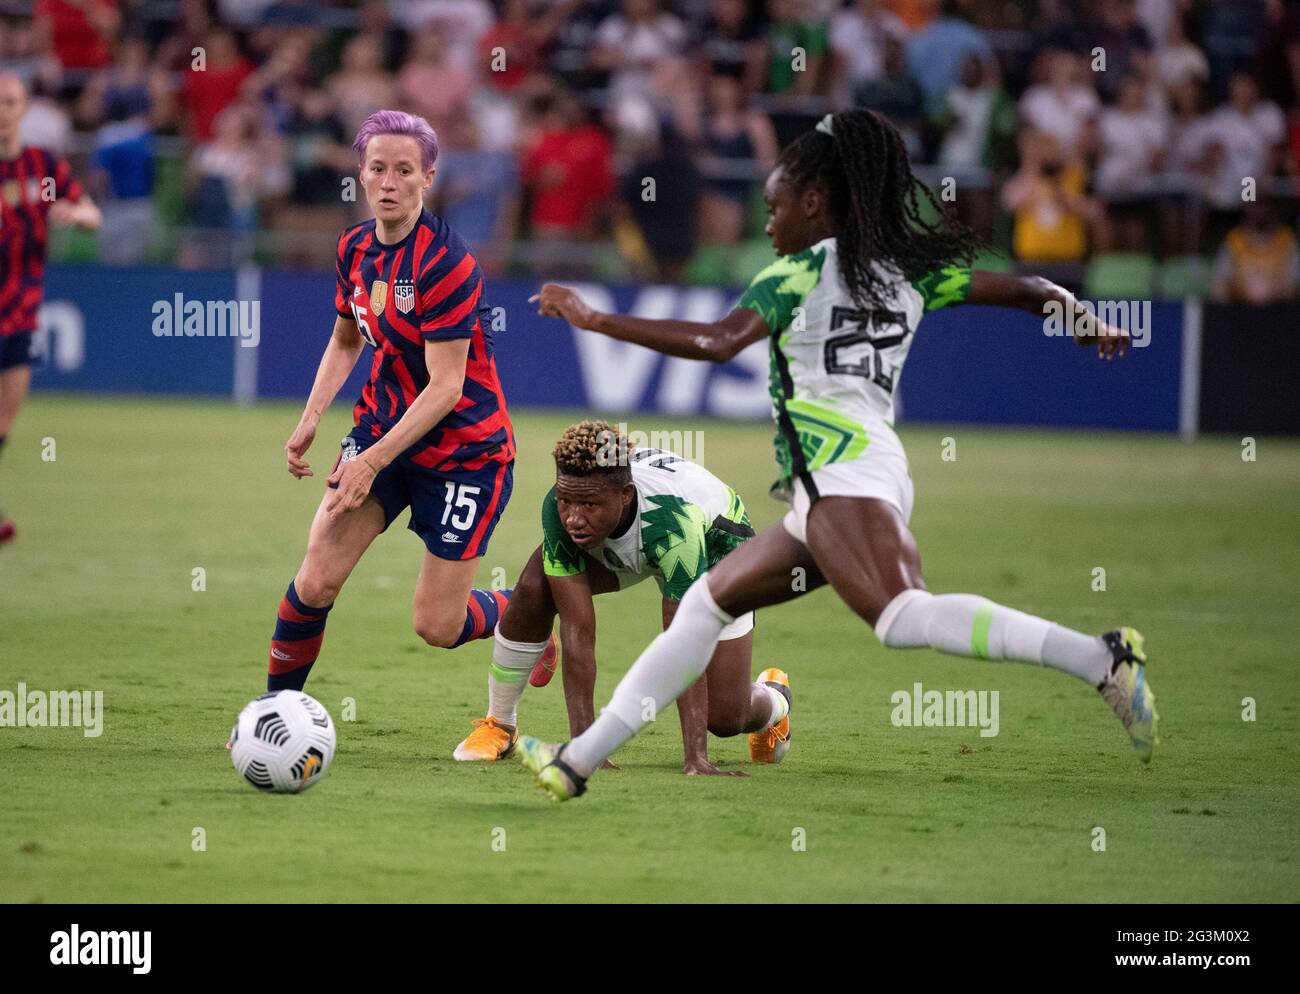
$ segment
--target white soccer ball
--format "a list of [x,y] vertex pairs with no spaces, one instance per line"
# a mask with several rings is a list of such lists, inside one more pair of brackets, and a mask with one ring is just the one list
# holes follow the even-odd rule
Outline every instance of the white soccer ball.
[[330,764],[336,748],[336,731],[330,715],[320,703],[302,691],[282,690],[262,695],[250,702],[241,712],[231,733],[230,746],[231,757],[236,770],[258,790],[297,794],[322,779]]

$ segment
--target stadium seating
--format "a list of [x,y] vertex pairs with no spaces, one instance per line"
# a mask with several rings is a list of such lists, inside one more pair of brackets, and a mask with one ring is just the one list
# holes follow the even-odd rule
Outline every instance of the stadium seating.
[[1209,265],[1206,260],[1198,256],[1185,256],[1166,260],[1160,268],[1158,290],[1161,296],[1170,299],[1203,296],[1207,293]]

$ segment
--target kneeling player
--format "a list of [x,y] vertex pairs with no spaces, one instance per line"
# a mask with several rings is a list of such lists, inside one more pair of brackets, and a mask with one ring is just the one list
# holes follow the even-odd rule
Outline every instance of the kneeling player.
[[[564,651],[564,685],[572,735],[577,736],[594,722],[595,638],[594,595],[620,590],[654,575],[663,595],[663,624],[666,629],[691,583],[754,533],[738,494],[700,466],[659,448],[628,450],[626,438],[605,422],[583,422],[570,427],[555,447],[556,483],[542,504],[543,543],[528,560],[498,627],[489,680],[489,712],[454,752],[457,760],[497,760],[510,754],[517,740],[517,705],[533,668],[544,660],[557,612]],[[789,746],[790,685],[786,673],[772,667],[750,682],[754,615],[745,613],[726,626],[704,675],[678,699],[686,774],[724,774],[707,760],[707,732],[724,737],[748,732],[751,757],[755,762],[778,763]]]

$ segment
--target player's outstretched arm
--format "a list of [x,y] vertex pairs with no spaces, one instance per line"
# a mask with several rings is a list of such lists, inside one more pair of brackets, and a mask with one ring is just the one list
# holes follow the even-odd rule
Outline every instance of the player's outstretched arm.
[[[748,776],[742,771],[731,771],[720,769],[709,761],[707,751],[709,702],[707,676],[702,676],[676,699],[683,742],[683,771],[687,775]],[[665,596],[662,601],[662,617],[664,630],[668,629],[676,613],[680,601]]]
[[84,193],[77,201],[57,200],[51,208],[49,216],[51,222],[58,225],[74,226],[87,231],[98,230],[102,223],[102,212],[89,195]]
[[354,319],[337,317],[332,335],[325,349],[307,402],[300,420],[285,447],[288,470],[296,479],[314,475],[304,457],[314,438],[320,419],[353,369],[364,345],[362,337]]
[[1072,322],[1071,326],[1077,329],[1091,329],[1092,334],[1074,335],[1079,346],[1096,346],[1099,357],[1109,359],[1126,353],[1131,343],[1129,332],[1102,321],[1068,290],[1042,277],[1013,275],[979,270],[971,272],[970,290],[966,303],[1009,307],[1024,310],[1046,319],[1054,306],[1060,319]]
[[571,733],[575,737],[587,729],[595,721],[594,688],[596,673],[595,645],[596,625],[593,595],[588,577],[585,572],[567,576],[546,576],[560,621],[560,639],[564,655],[561,670]]
[[710,323],[663,319],[649,319],[599,312],[587,305],[573,288],[547,283],[529,300],[538,304],[538,314],[565,319],[575,327],[600,333],[612,338],[637,344],[671,356],[720,362],[728,361],[747,346],[768,336],[770,331],[758,312],[749,308],[736,308],[717,322]]

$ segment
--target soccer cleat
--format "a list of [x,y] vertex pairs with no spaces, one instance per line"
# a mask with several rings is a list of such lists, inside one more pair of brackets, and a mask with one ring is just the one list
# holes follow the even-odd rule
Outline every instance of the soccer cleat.
[[586,778],[580,776],[562,760],[563,753],[568,744],[548,744],[530,736],[520,738],[516,755],[519,761],[534,773],[539,786],[546,791],[553,802],[562,802],[582,795],[586,790]]
[[[751,761],[758,763],[776,764],[782,761],[789,749],[791,740],[790,718],[788,710],[786,716],[768,729],[748,734]],[[779,668],[771,667],[759,673],[758,682],[774,688],[786,698],[788,706],[792,704],[789,676]]]
[[0,520],[0,544],[4,544],[12,540],[16,537],[16,527],[11,520]]
[[1158,729],[1159,716],[1156,711],[1154,696],[1146,680],[1145,665],[1147,661],[1144,651],[1144,638],[1135,628],[1123,628],[1106,633],[1102,636],[1114,659],[1110,673],[1098,686],[1103,698],[1115,713],[1128,733],[1142,763],[1150,763],[1154,749],[1159,744]]
[[483,719],[474,719],[474,731],[456,747],[452,758],[459,761],[494,761],[508,757],[514,749],[518,738],[517,727],[502,723],[490,715]]
[[536,687],[543,687],[548,684],[558,668],[559,644],[553,633],[549,639],[546,649],[532,669],[529,678],[529,685]]

